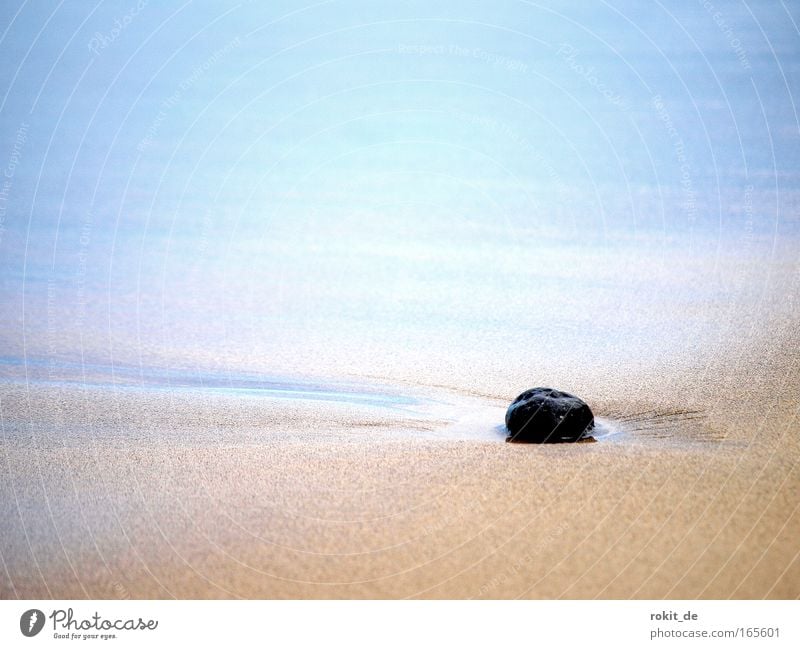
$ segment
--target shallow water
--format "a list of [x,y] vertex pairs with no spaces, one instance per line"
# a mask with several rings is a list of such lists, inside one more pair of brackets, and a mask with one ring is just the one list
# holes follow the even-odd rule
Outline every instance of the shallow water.
[[[153,396],[205,401],[221,397],[227,399],[253,399],[272,404],[277,423],[261,422],[264,435],[280,435],[280,419],[283,412],[288,426],[298,407],[312,411],[328,405],[331,426],[336,427],[348,420],[358,426],[367,425],[377,428],[389,426],[396,432],[394,437],[451,440],[504,441],[506,434],[505,427],[496,423],[504,418],[505,407],[497,404],[497,400],[477,397],[436,387],[387,385],[376,382],[333,380],[323,382],[294,377],[280,377],[251,373],[233,374],[119,366],[107,367],[66,363],[59,365],[3,357],[0,361],[0,379],[24,385],[27,390],[64,390],[73,395],[78,391],[97,391],[147,403]],[[37,419],[37,413],[29,412],[31,426]],[[54,412],[66,406],[53,403]],[[13,419],[7,432],[14,430]],[[291,402],[289,409],[281,402]]]
[[251,374],[220,374],[182,371],[165,368],[141,367],[137,368],[117,365],[112,368],[88,364],[82,365],[66,363],[59,365],[3,358],[0,362],[6,371],[0,373],[8,378],[47,385],[79,385],[85,388],[114,389],[130,389],[173,392],[198,390],[211,393],[313,401],[332,401],[394,409],[410,410],[420,402],[411,396],[380,390],[379,386],[369,386],[343,382],[317,383],[307,380]]

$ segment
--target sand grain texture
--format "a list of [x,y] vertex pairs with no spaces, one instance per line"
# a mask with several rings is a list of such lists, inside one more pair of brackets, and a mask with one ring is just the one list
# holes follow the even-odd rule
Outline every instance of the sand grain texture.
[[[489,430],[484,438],[467,438],[432,415],[412,416],[338,403],[295,401],[197,391],[154,391],[8,382],[2,387],[3,436],[2,510],[0,593],[5,598],[319,597],[550,598],[794,598],[800,595],[797,413],[792,393],[799,377],[794,357],[749,347],[744,357],[722,357],[703,374],[659,377],[648,388],[654,395],[691,394],[690,403],[656,399],[634,404],[600,396],[592,403],[600,420],[620,431],[595,443],[549,446],[504,444],[501,432]],[[752,377],[728,386],[729,375]]]

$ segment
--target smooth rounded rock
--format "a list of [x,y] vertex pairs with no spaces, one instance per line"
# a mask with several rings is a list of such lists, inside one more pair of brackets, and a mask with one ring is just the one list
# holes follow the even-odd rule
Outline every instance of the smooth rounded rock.
[[588,405],[579,398],[568,393],[549,388],[537,387],[526,391],[519,395],[508,408],[505,419],[509,434],[506,441],[530,443],[552,443],[575,442],[587,436],[594,427],[594,416]]

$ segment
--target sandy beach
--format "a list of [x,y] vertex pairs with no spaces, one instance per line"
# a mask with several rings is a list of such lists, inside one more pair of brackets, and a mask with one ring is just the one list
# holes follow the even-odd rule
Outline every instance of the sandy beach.
[[[800,157],[798,11],[791,3],[687,3],[675,8],[634,2],[341,2],[139,4],[0,9],[0,430],[0,598],[642,598],[800,598]],[[503,424],[507,405],[521,392],[539,385],[568,391],[589,403],[598,422],[594,441],[559,445],[507,444]]]
[[[396,366],[392,376],[350,376],[347,382],[274,379],[252,373],[237,381],[229,374],[149,376],[117,370],[113,379],[97,369],[65,367],[54,380],[52,368],[5,364],[1,398],[3,418],[3,515],[1,592],[3,597],[44,598],[306,598],[794,598],[800,595],[797,394],[800,372],[794,302],[783,299],[797,260],[771,259],[771,285],[741,301],[732,317],[729,302],[706,302],[692,326],[732,327],[737,335],[705,344],[706,354],[695,356],[696,343],[673,353],[670,366],[649,361],[561,366],[524,354],[522,364],[506,359],[506,372],[492,372],[492,365],[449,367],[450,384],[430,357],[426,367]],[[547,377],[584,395],[595,410],[601,434],[595,443],[544,446],[505,444],[501,421],[508,401],[520,389]],[[685,297],[677,287],[659,297],[665,314]],[[646,311],[638,324],[654,331],[660,327]],[[536,349],[536,330],[519,343]]]

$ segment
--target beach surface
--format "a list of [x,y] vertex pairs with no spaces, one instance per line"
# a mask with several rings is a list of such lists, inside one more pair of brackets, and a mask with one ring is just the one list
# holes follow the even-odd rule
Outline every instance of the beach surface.
[[[704,338],[672,330],[688,316],[678,306],[697,290],[677,282],[653,300],[652,310],[625,309],[626,328],[646,329],[648,344],[631,352],[622,343],[580,358],[543,352],[538,328],[515,330],[514,358],[485,346],[480,366],[471,353],[472,341],[451,342],[438,356],[394,349],[390,364],[354,347],[351,358],[364,364],[364,373],[334,380],[309,374],[277,377],[257,373],[147,372],[140,368],[4,363],[0,400],[3,429],[2,514],[0,592],[6,598],[265,598],[596,598],[794,598],[800,595],[797,393],[800,376],[794,302],[785,298],[797,260],[777,256],[758,265],[771,278],[757,292],[739,292],[735,311],[730,300],[707,300],[693,313],[692,332],[705,331]],[[502,424],[506,405],[522,389],[544,381],[575,391],[591,404],[598,419],[597,441],[570,445],[507,445]],[[320,357],[310,352],[304,362],[317,367]],[[730,277],[735,269],[719,267],[719,277]]]
[[[800,14],[792,3],[684,3],[679,8],[633,2],[340,2],[169,3],[14,5],[0,7],[0,446],[0,598],[796,598],[800,596],[800,326]],[[594,442],[542,446],[505,443],[504,410],[520,392],[541,385],[573,393],[591,405],[598,423]]]

